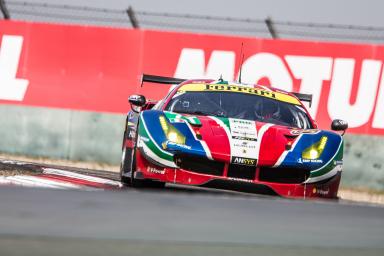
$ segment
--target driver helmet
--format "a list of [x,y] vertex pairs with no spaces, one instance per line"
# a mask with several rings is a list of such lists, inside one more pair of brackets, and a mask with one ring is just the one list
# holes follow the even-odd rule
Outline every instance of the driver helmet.
[[273,100],[263,100],[261,101],[260,101],[255,104],[255,108],[254,110],[255,114],[258,118],[262,120],[266,120],[272,118],[277,118],[279,115],[279,108],[278,103]]

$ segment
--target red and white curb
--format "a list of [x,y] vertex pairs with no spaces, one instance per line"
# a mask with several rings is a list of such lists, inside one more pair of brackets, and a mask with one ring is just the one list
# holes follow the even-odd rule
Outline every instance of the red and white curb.
[[108,179],[92,176],[86,175],[64,170],[52,168],[46,168],[42,168],[42,173],[35,175],[26,175],[4,176],[0,176],[0,185],[10,185],[28,187],[53,188],[56,189],[67,189],[90,190],[110,190],[122,188],[122,184],[120,182]]

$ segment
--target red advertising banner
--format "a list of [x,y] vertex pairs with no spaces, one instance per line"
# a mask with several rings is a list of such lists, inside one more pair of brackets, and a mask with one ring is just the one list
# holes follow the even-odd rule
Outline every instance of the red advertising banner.
[[0,21],[0,104],[17,104],[104,112],[125,113],[128,109],[127,97],[134,93],[141,93],[152,99],[160,99],[168,92],[169,86],[148,84],[141,88],[139,84],[139,74],[144,73],[185,78],[218,78],[222,75],[227,80],[237,80],[240,61],[240,47],[244,42],[244,62],[242,68],[242,82],[275,86],[285,90],[313,94],[313,104],[309,110],[321,128],[329,128],[332,119],[339,118],[348,121],[351,128],[349,132],[364,134],[384,134],[384,81],[383,70],[384,46],[276,40],[169,32],[91,27],[87,26],[57,25],[8,21]]

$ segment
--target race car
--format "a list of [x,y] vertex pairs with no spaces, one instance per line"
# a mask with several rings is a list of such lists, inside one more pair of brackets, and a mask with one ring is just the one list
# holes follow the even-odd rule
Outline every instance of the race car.
[[265,86],[244,84],[220,80],[199,79],[189,80],[143,74],[142,82],[169,84],[175,85],[161,101],[147,101],[144,95],[130,95],[131,110],[127,116],[123,142],[120,174],[122,183],[134,187],[162,187],[166,183],[198,186],[289,197],[312,198],[310,197],[336,198],[341,176],[343,160],[343,135],[349,125],[344,121],[337,119],[332,122],[332,131],[318,129],[317,125],[310,115],[303,101],[311,104],[312,96],[307,94],[293,93]]

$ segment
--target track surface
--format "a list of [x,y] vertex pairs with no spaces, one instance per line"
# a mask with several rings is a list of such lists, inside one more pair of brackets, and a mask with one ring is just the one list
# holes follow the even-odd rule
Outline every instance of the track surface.
[[[91,192],[72,190],[63,191],[59,190],[9,187],[0,187],[0,255],[33,255],[72,254],[95,255],[117,254],[146,255],[253,255],[257,253],[265,255],[325,255],[384,255],[384,207],[333,202],[319,202],[263,197],[218,191],[172,187],[162,190],[146,191],[131,189],[123,189],[112,191],[95,191]],[[90,170],[77,169],[74,171],[91,174],[97,174]],[[98,171],[98,175],[116,178],[112,174]]]

